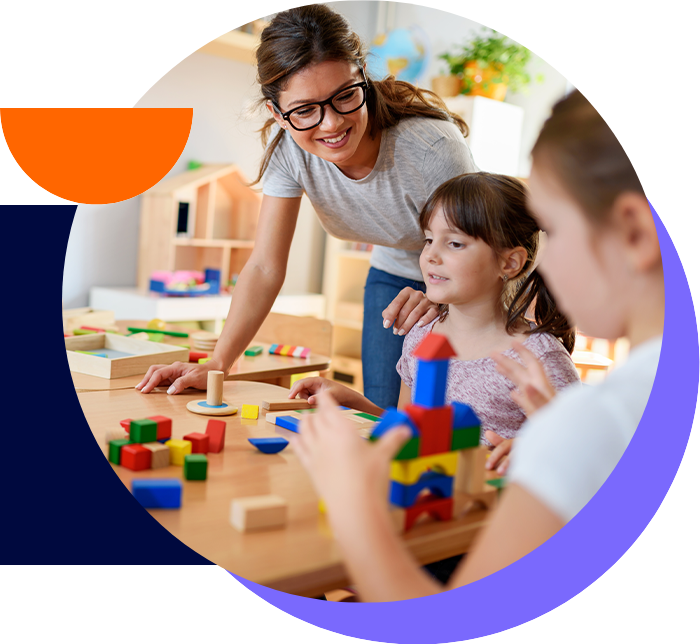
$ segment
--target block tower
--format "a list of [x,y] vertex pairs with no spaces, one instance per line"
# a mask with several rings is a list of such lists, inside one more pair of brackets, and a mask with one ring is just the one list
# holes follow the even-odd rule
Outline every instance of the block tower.
[[417,375],[413,392],[413,401],[402,412],[392,408],[386,411],[373,430],[369,440],[376,440],[392,427],[404,424],[411,429],[412,435],[392,461],[389,499],[392,504],[404,510],[403,530],[409,530],[421,514],[427,513],[440,520],[450,520],[454,513],[454,490],[471,494],[479,494],[483,489],[485,450],[479,447],[481,430],[479,419],[468,405],[456,402],[445,404],[445,396],[450,357],[456,356],[448,340],[443,336],[431,332],[413,352],[418,361]]

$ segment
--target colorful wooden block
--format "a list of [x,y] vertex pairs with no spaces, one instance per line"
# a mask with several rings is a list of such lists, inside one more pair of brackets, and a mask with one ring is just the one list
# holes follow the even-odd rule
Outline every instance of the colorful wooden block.
[[367,420],[368,420],[376,422],[381,418],[367,413],[362,412],[358,412],[353,415]]
[[181,507],[182,490],[182,482],[178,479],[134,479],[132,482],[132,493],[134,497],[144,508],[163,509],[172,509]]
[[288,356],[290,351],[291,348],[292,350],[292,345],[283,345],[278,353],[283,356]]
[[441,454],[431,455],[408,460],[395,460],[391,462],[390,477],[391,479],[403,484],[414,484],[425,473],[430,470],[455,477],[458,467],[459,456],[457,452],[447,452]]
[[137,443],[131,443],[121,447],[121,466],[134,471],[139,471],[151,468],[151,459],[152,455],[150,450]]
[[419,517],[425,513],[429,513],[433,518],[444,521],[452,519],[453,507],[454,501],[452,497],[441,498],[434,495],[428,495],[417,503],[405,511],[405,522],[404,529],[407,531],[411,529]]
[[449,362],[448,360],[431,361],[418,360],[417,373],[415,382],[412,393],[413,403],[419,405],[430,408],[441,407],[445,405],[445,395]]
[[288,441],[280,437],[271,437],[267,438],[249,438],[248,441],[260,451],[266,454],[274,454],[281,451],[289,444]]
[[198,364],[205,364],[212,359],[210,358],[212,357],[205,357],[207,358],[202,358],[198,359]]
[[121,450],[123,446],[131,444],[128,439],[118,439],[109,441],[108,454],[108,458],[109,462],[117,465],[121,465]]
[[453,429],[469,428],[481,425],[481,421],[471,407],[466,404],[458,402],[449,403],[453,409]]
[[291,416],[277,416],[275,420],[276,425],[297,433],[298,433],[299,420]]
[[184,457],[184,464],[183,475],[186,480],[206,480],[207,476],[208,460],[206,455],[200,453],[196,454],[189,454]]
[[399,452],[395,455],[393,460],[400,461],[414,459],[419,457],[420,440],[419,437],[412,437],[403,445]]
[[123,429],[124,429],[128,434],[130,430],[130,424],[132,420],[133,419],[129,418],[119,421],[119,422]]
[[304,347],[295,347],[295,348],[291,355],[294,357],[302,358],[306,358],[310,355],[311,351],[310,348]]
[[151,451],[151,469],[157,469],[168,467],[170,464],[170,450],[168,446],[158,442],[154,442],[152,443],[146,443],[142,446]]
[[189,354],[189,362],[198,362],[199,360],[207,358],[208,356],[206,352],[190,351]]
[[446,360],[457,355],[446,337],[442,335],[434,333],[429,333],[424,339],[414,350],[412,355],[420,360],[430,361]]
[[209,451],[213,453],[219,453],[224,449],[226,425],[225,421],[214,419],[208,421],[205,433],[209,438]]
[[263,346],[252,346],[245,350],[244,355],[246,356],[253,357],[257,356],[261,354],[263,350]]
[[467,428],[457,429],[452,430],[451,450],[454,451],[478,447],[480,443],[481,429],[479,426]]
[[287,502],[282,498],[275,495],[235,498],[231,504],[230,522],[239,532],[282,527],[286,524],[287,517]]
[[389,497],[391,503],[400,507],[408,508],[414,505],[422,492],[427,489],[434,495],[440,497],[450,497],[453,495],[454,483],[454,477],[430,471],[425,473],[413,485],[407,485],[391,480],[390,485]]
[[172,436],[172,421],[170,418],[159,415],[155,415],[157,416],[148,417],[147,420],[153,420],[157,425],[156,440],[167,439]]
[[130,440],[134,443],[144,443],[157,441],[157,424],[155,421],[147,419],[140,419],[138,420],[132,420],[130,424],[130,431],[129,429]]
[[419,455],[424,456],[443,453],[450,451],[452,434],[452,407],[448,406],[435,408],[428,408],[413,404],[408,404],[404,411],[409,415],[417,427],[420,435],[420,442]]
[[209,450],[209,435],[197,432],[193,432],[183,437],[184,440],[192,443],[192,447],[191,454],[206,454]]
[[312,407],[307,400],[298,398],[291,399],[283,398],[284,399],[264,400],[261,402],[262,408],[271,412],[279,411],[294,410],[308,409]]
[[191,454],[192,444],[190,441],[171,439],[164,444],[170,449],[170,464],[183,466],[185,456]]
[[253,405],[243,404],[242,407],[242,418],[248,419],[257,420],[259,415],[259,408],[257,405]]
[[110,428],[105,431],[105,443],[108,444],[113,440],[124,439],[128,438],[123,429],[121,428]]
[[418,428],[411,418],[405,413],[394,408],[388,408],[382,416],[372,432],[369,440],[376,440],[389,430],[399,425],[407,425],[411,430],[413,437],[419,437]]

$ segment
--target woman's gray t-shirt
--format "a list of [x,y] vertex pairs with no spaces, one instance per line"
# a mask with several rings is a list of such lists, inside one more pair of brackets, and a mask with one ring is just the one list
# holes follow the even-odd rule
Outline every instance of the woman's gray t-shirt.
[[409,279],[422,281],[418,259],[424,243],[424,237],[418,222],[419,213],[431,193],[445,181],[458,175],[477,171],[468,146],[459,129],[452,123],[424,117],[410,117],[401,120],[396,126],[383,130],[379,154],[373,170],[365,178],[354,180],[347,177],[333,164],[301,149],[286,131],[274,152],[263,178],[263,194],[274,197],[292,198],[307,194],[324,229],[330,234],[341,239],[374,244],[370,265],[388,273]]

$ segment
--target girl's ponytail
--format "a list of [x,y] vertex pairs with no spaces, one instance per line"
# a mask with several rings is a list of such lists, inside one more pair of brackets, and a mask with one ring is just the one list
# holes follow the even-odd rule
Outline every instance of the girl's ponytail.
[[565,316],[557,307],[556,303],[539,272],[535,269],[527,277],[520,286],[508,308],[506,327],[507,332],[514,331],[528,312],[534,300],[534,307],[535,327],[525,333],[527,334],[543,332],[549,333],[560,339],[569,353],[573,352],[575,341],[575,331]]

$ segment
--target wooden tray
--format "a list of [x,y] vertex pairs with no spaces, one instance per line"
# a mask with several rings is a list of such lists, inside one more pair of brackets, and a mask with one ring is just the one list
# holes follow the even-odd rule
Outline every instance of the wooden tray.
[[[98,333],[65,338],[65,343],[70,371],[108,379],[112,379],[135,375],[145,374],[149,366],[163,363],[167,364],[177,361],[188,362],[189,350],[181,347],[130,338],[114,334]],[[75,351],[98,351],[105,350],[107,358],[78,353]]]

